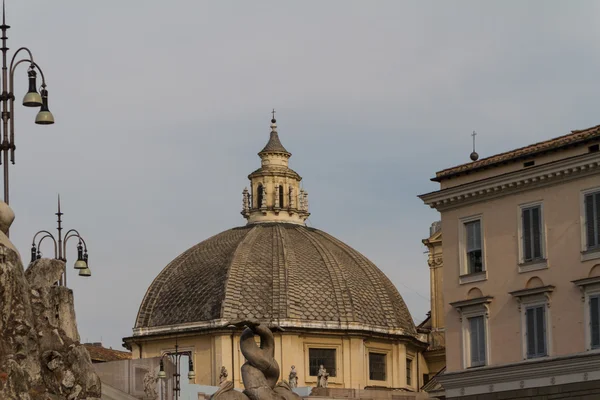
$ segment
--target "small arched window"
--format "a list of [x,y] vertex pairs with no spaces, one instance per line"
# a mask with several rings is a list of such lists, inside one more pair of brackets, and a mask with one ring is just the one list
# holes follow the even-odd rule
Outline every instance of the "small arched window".
[[257,203],[256,207],[259,208],[261,207],[263,199],[263,188],[262,184],[259,184],[257,187],[257,193],[256,197],[257,199]]
[[279,205],[282,209],[284,206],[284,192],[283,185],[279,185],[279,194],[278,192],[279,198]]

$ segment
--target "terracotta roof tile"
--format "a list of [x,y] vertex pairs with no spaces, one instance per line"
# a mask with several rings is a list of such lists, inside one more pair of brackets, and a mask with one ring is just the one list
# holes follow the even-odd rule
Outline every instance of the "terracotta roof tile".
[[568,134],[513,150],[475,161],[439,171],[431,181],[439,181],[465,172],[478,170],[496,165],[504,162],[516,160],[568,146],[585,142],[592,139],[600,138],[600,125],[582,130],[575,130]]
[[97,344],[86,343],[84,346],[87,350],[93,363],[102,362],[117,361],[131,359],[131,353],[129,352],[110,349],[103,347]]

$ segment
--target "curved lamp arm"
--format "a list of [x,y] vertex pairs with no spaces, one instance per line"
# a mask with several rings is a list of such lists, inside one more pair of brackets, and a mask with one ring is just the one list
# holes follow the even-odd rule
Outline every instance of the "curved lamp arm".
[[41,254],[40,249],[42,242],[44,239],[49,237],[50,238],[53,240],[54,244],[55,257],[56,259],[58,255],[57,250],[57,243],[54,237],[50,234],[47,234],[41,238],[40,239],[38,243],[37,250],[38,248],[38,254]]

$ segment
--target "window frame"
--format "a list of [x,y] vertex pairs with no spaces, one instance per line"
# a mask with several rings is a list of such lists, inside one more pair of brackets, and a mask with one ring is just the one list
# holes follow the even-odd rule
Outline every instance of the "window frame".
[[311,339],[310,341],[306,341],[303,343],[304,355],[304,371],[305,383],[310,384],[317,384],[317,376],[310,376],[310,349],[331,349],[336,351],[336,377],[330,375],[328,379],[329,383],[339,383],[343,382],[343,376],[344,370],[342,354],[342,347],[341,343],[325,343]]
[[[489,320],[489,307],[494,297],[488,296],[481,297],[454,302],[449,304],[459,312],[461,324],[460,332],[461,336],[460,340],[462,348],[462,369],[478,368],[492,364],[491,351],[491,336]],[[469,319],[475,317],[483,316],[483,320],[485,344],[485,365],[471,365],[471,354],[470,331]]]
[[[518,297],[519,301],[520,316],[521,322],[521,338],[522,356],[524,360],[533,360],[551,356],[553,354],[552,337],[552,322],[550,304],[550,294],[554,288],[552,285],[538,288],[528,289],[511,293],[512,295]],[[527,309],[540,306],[545,307],[544,315],[546,354],[542,356],[537,356],[529,357],[527,350],[527,322],[526,315]],[[523,295],[517,295],[520,291]]]
[[595,187],[580,191],[580,217],[581,239],[581,262],[596,259],[600,259],[600,244],[592,248],[588,248],[587,237],[587,224],[586,211],[585,200],[586,196],[591,194],[600,193],[600,187]]
[[[369,381],[378,382],[387,382],[388,378],[388,354],[384,351],[380,351],[375,350],[371,351],[368,351],[368,375],[369,373],[368,379]],[[384,373],[383,379],[372,379],[372,372],[371,368],[372,364],[371,355],[375,355],[383,357],[383,375]]]
[[317,375],[313,375],[309,372],[311,372],[311,354],[310,356],[311,351],[332,351],[333,353],[334,368],[329,368],[323,364],[325,368],[330,375],[329,376],[333,378],[337,377],[337,368],[338,364],[337,357],[337,351],[335,348],[323,347],[314,346],[309,348],[308,355],[308,369],[309,373],[308,376],[315,378],[317,378]]
[[[547,317],[548,309],[546,303],[536,303],[532,304],[529,304],[523,307],[524,310],[523,315],[524,339],[524,344],[523,344],[527,360],[528,359],[536,359],[546,357],[549,355],[548,330],[548,321]],[[531,310],[539,310],[539,309],[543,310],[543,324],[544,352],[542,353],[529,353],[528,343],[530,332],[528,332],[528,327],[529,325],[527,319],[528,311]],[[536,324],[537,318],[535,311],[533,315],[533,323]],[[536,332],[533,334],[537,333],[537,329],[540,327],[536,327]]]
[[591,306],[590,301],[591,297],[600,296],[600,276],[594,276],[573,281],[571,282],[578,286],[581,291],[581,299],[584,304],[583,310],[584,312],[584,318],[583,318],[585,329],[585,351],[595,351],[600,352],[600,346],[592,347],[591,320]]
[[[460,218],[458,226],[459,232],[458,231],[459,265],[460,270],[459,279],[459,283],[463,284],[482,281],[487,279],[487,273],[485,243],[485,226],[483,218],[483,214],[477,214],[471,216]],[[479,220],[480,226],[482,261],[482,271],[478,272],[469,272],[468,268],[467,249],[467,233],[466,224],[471,223]]]
[[[518,260],[518,267],[520,273],[533,271],[548,268],[547,262],[546,229],[544,214],[544,210],[543,201],[538,201],[525,203],[518,206]],[[523,227],[524,223],[524,210],[539,207],[540,211],[540,235],[541,257],[530,260],[525,260],[524,237],[524,231]]]

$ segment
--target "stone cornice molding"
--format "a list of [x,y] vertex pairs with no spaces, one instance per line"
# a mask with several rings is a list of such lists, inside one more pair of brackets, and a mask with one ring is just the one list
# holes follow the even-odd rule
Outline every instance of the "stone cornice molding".
[[473,306],[488,305],[486,304],[492,303],[491,302],[493,298],[492,296],[485,296],[481,297],[458,301],[450,303],[449,304],[453,307],[459,310],[460,310],[466,307]]
[[[495,385],[495,391],[502,391],[501,384],[507,386],[505,390],[510,390],[512,386],[527,388],[549,385],[552,377],[568,375],[572,381],[584,381],[589,373],[600,371],[600,352],[589,352],[566,356],[539,358],[516,363],[476,368],[453,372],[446,372],[438,376],[439,381],[445,387],[447,396],[480,394],[488,392],[489,385]],[[580,378],[573,378],[577,373]]]
[[539,187],[551,185],[561,181],[578,178],[600,172],[600,153],[596,152],[569,158],[550,163],[505,174],[417,196],[431,207],[441,211],[485,200]]
[[520,298],[542,294],[547,294],[551,293],[554,289],[555,287],[552,285],[548,285],[540,287],[525,289],[518,290],[510,292],[509,292],[513,297]]
[[595,276],[597,277],[591,277],[570,281],[573,283],[578,286],[582,288],[584,288],[591,285],[600,284],[600,276]]

